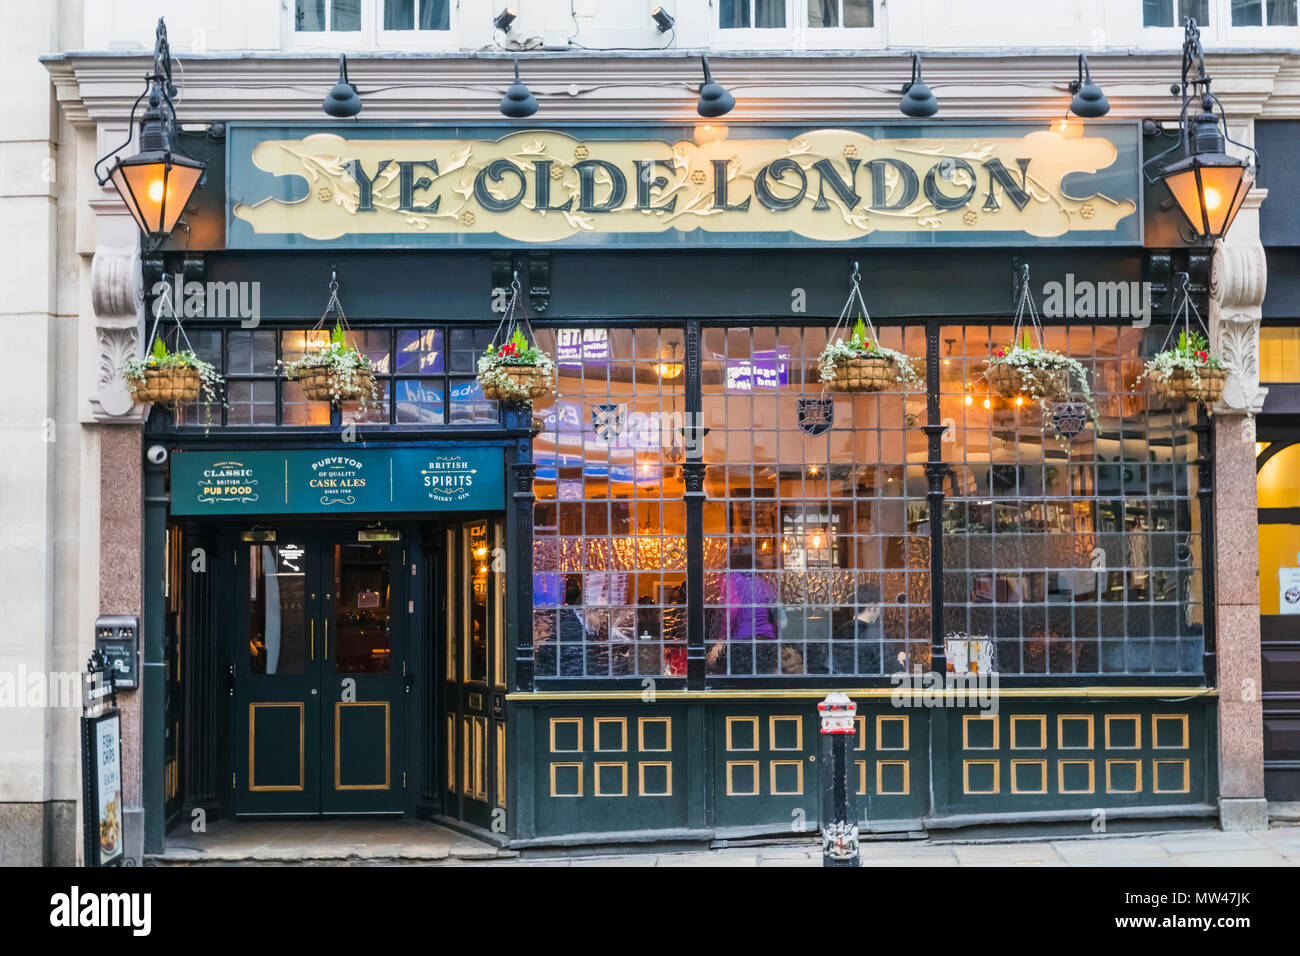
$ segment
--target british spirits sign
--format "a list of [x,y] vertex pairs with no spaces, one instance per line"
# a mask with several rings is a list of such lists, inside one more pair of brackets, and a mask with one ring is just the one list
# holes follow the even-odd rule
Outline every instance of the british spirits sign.
[[807,129],[782,126],[651,127],[510,129],[355,126],[342,133],[300,126],[231,125],[228,135],[228,244],[231,248],[492,246],[545,244],[566,246],[807,245],[837,242],[880,245],[1022,244],[1029,240],[1058,244],[1141,243],[1140,136],[1135,122],[1055,126],[936,124]]
[[504,507],[504,456],[501,447],[429,447],[421,448],[361,449],[345,452],[314,450],[226,452],[175,452],[171,457],[171,514],[178,515],[234,516],[256,514],[390,513],[444,510],[494,510]]

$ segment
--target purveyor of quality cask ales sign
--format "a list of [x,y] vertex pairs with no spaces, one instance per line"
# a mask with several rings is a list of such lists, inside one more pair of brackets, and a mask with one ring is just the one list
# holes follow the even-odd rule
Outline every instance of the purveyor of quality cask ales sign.
[[534,129],[353,126],[343,133],[306,127],[231,124],[228,134],[227,243],[232,248],[522,246],[793,246],[841,242],[872,245],[1141,243],[1140,137],[1136,123],[1073,123],[1065,130],[1023,125],[935,124],[818,129],[751,125],[538,128]]
[[221,452],[175,452],[171,457],[171,513],[175,515],[208,515],[366,513],[413,512],[448,510],[494,510],[504,507],[504,457],[502,448],[436,447],[419,448]]

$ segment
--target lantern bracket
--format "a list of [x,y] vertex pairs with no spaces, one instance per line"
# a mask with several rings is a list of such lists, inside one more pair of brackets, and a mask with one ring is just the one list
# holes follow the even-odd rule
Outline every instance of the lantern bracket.
[[1225,110],[1217,97],[1211,90],[1212,78],[1206,72],[1199,28],[1194,18],[1186,18],[1181,75],[1181,83],[1171,86],[1171,94],[1182,99],[1179,117],[1178,140],[1175,144],[1143,163],[1142,170],[1147,185],[1153,185],[1160,180],[1165,168],[1164,160],[1172,154],[1181,150],[1184,157],[1190,157],[1196,152],[1188,119],[1193,103],[1198,100],[1203,114],[1217,115],[1216,126],[1221,130],[1224,141],[1250,154],[1249,168],[1257,174],[1260,164],[1258,152],[1253,147],[1235,140],[1229,135]]

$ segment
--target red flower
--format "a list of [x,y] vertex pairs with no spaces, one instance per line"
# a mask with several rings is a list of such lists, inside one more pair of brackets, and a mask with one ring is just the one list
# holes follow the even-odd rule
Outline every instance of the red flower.
[[500,351],[501,356],[511,356],[515,355],[517,350],[515,344],[512,342],[504,345]]
[[1005,348],[999,347],[996,352],[997,357],[1005,357],[1006,353]]

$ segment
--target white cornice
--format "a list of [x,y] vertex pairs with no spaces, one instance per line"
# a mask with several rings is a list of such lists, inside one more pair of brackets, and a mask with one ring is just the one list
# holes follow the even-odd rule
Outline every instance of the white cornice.
[[[728,120],[869,122],[901,119],[896,106],[908,68],[902,56],[727,56],[714,53],[714,76],[736,95],[739,104]],[[552,55],[527,60],[523,78],[543,104],[539,120],[659,121],[698,122],[692,102],[700,81],[698,60],[684,57],[612,57]],[[349,75],[362,91],[366,122],[433,122],[500,121],[497,105],[510,79],[502,56],[349,55]],[[318,105],[337,77],[337,60],[327,55],[251,55],[187,57],[178,111],[183,121],[326,121]],[[926,61],[925,78],[941,102],[940,120],[1056,119],[1063,115],[1069,98],[1066,86],[1077,70],[1073,54],[1030,56],[937,56]],[[88,53],[45,58],[59,102],[74,125],[122,120],[141,91],[149,62],[146,57]],[[1300,115],[1300,53],[1263,52],[1209,57],[1206,65],[1231,120]],[[1179,80],[1180,58],[1171,54],[1090,57],[1091,70],[1112,103],[1111,118],[1173,117],[1178,106],[1168,87]]]

